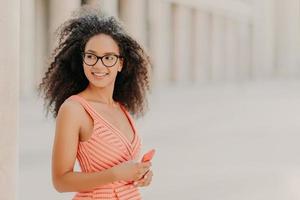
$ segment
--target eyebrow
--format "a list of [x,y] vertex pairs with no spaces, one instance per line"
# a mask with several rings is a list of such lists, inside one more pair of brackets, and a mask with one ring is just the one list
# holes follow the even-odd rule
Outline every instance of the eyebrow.
[[[118,53],[114,52],[106,52],[102,55],[110,55],[111,54],[118,55]],[[89,50],[91,49],[87,50],[86,52],[89,52],[99,55],[98,52],[97,52],[93,50]]]

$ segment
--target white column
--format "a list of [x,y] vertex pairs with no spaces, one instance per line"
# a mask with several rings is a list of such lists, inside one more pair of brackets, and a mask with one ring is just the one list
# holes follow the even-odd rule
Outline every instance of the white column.
[[48,55],[48,32],[47,19],[48,21],[47,14],[47,2],[44,0],[36,0],[35,9],[36,16],[35,37],[35,57],[34,55],[35,61],[35,86],[38,86],[39,82],[40,84],[43,76],[47,67]]
[[224,80],[225,74],[225,23],[225,18],[217,14],[213,14],[212,21],[212,72],[212,80],[217,81]]
[[211,21],[211,14],[207,12],[200,10],[195,10],[193,16],[194,20],[193,25],[194,30],[193,33],[193,53],[193,60],[194,74],[193,78],[198,82],[205,82],[211,79]]
[[56,39],[55,32],[60,25],[71,17],[73,12],[80,7],[81,3],[81,0],[62,0],[64,1],[58,0],[51,0],[50,2],[49,0],[50,8],[50,18],[49,22],[50,30],[50,49],[52,50],[56,45]]
[[35,53],[35,0],[22,0],[21,3],[21,35],[20,33],[21,40],[21,44],[20,49],[21,47],[20,61],[21,65],[20,66],[20,79],[21,77],[20,83],[21,97],[28,97],[33,95],[35,91],[35,63],[34,61],[36,56]]
[[275,70],[274,69],[274,14],[274,0],[263,0],[265,1],[258,0],[254,0],[253,15],[254,16],[253,33],[253,75],[256,79],[260,79],[271,78],[274,74]]
[[192,47],[191,42],[192,32],[191,34],[192,28],[192,10],[187,7],[179,5],[175,5],[173,11],[173,52],[174,50],[173,58],[173,62],[172,66],[174,70],[173,78],[174,80],[182,83],[185,82],[189,82],[191,79],[192,66],[193,62],[192,63],[191,49]]
[[149,3],[149,34],[150,40],[149,44],[150,52],[150,57],[152,58],[153,68],[153,80],[154,86],[164,84],[169,82],[171,77],[171,48],[170,50],[171,42],[171,6],[169,3],[159,0],[150,0]]
[[238,26],[236,20],[230,19],[230,18],[226,20],[225,25],[225,37],[226,37],[224,49],[225,49],[225,79],[229,81],[233,81],[236,80],[237,76],[237,72],[239,67],[238,64]]
[[243,23],[239,23],[238,28],[238,37],[237,37],[239,42],[238,51],[238,67],[239,65],[238,74],[238,80],[241,81],[249,80],[254,78],[252,62],[252,34],[251,34],[253,30],[251,24],[246,22],[241,22]]
[[17,182],[18,174],[19,170],[18,165],[18,147],[19,117],[19,84],[20,38],[20,0],[11,0],[9,1],[1,1],[0,24],[1,28],[0,35],[0,42],[1,46],[0,51],[0,108],[0,125],[1,129],[0,140],[0,186],[1,190],[0,195],[0,200],[14,200],[18,199]]
[[276,7],[276,38],[277,46],[276,44],[277,66],[277,73],[282,76],[289,77],[299,78],[300,74],[300,29],[300,0],[276,0]]
[[147,44],[147,35],[146,26],[147,22],[146,9],[146,1],[144,0],[122,0],[118,3],[120,3],[120,17],[125,24],[128,30],[138,42],[144,46],[148,45]]
[[101,8],[106,14],[118,17],[118,0],[87,0],[86,2],[87,4],[95,6]]

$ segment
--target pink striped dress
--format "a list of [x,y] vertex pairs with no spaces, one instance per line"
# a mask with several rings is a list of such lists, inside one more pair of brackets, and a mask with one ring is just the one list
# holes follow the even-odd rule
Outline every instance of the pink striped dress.
[[[79,142],[77,153],[77,158],[82,172],[98,172],[112,167],[126,161],[138,159],[141,147],[141,139],[138,134],[134,125],[133,120],[128,112],[123,105],[119,104],[129,121],[134,133],[133,141],[129,141],[119,130],[105,119],[82,97],[78,95],[73,95],[68,98],[78,101],[92,118],[94,122],[94,126],[92,135],[88,140]],[[141,200],[141,196],[138,187],[134,186],[132,182],[122,181],[118,181],[97,187],[90,191],[82,191],[75,194],[73,200]]]

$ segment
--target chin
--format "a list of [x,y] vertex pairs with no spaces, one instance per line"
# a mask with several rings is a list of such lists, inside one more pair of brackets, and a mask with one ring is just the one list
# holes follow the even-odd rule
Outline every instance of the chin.
[[105,80],[107,81],[101,80],[103,81],[98,81],[92,80],[94,81],[89,81],[91,82],[89,83],[95,87],[100,88],[104,88],[108,87],[112,84],[114,83],[111,81],[109,81]]

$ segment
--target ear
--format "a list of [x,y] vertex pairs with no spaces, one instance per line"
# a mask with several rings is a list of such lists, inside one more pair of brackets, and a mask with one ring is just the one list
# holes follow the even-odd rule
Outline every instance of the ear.
[[120,59],[120,64],[118,70],[118,72],[121,72],[123,67],[123,59]]

